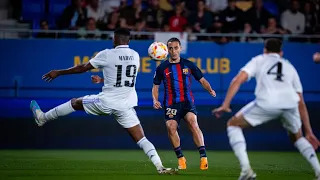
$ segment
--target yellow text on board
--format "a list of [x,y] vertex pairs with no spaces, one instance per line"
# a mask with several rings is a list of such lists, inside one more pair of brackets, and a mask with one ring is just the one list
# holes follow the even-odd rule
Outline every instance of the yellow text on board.
[[[227,58],[214,58],[208,57],[203,59],[198,57],[189,57],[187,59],[195,63],[200,70],[205,74],[228,74],[230,71],[230,60]],[[141,61],[139,72],[144,73],[153,73],[156,68],[162,61],[155,61],[153,60],[149,57],[142,57],[140,61]],[[74,66],[86,63],[98,53],[94,53],[93,57],[87,56],[74,56]],[[102,70],[98,69],[94,69],[90,71],[93,72],[99,72]]]

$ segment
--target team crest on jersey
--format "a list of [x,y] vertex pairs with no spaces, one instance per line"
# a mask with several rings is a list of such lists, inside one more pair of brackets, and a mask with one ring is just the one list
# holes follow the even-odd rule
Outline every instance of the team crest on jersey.
[[184,68],[183,71],[184,74],[188,74],[189,73],[188,68]]

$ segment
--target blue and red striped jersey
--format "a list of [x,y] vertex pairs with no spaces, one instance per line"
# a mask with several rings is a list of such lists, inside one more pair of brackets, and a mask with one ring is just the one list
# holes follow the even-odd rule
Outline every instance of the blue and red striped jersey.
[[186,59],[181,58],[179,63],[171,63],[167,60],[160,64],[157,68],[154,76],[153,83],[156,85],[160,85],[163,80],[165,92],[164,93],[164,102],[163,102],[165,106],[169,106],[175,103],[183,102],[187,101],[194,102],[194,99],[191,88],[191,74],[198,82],[203,76],[203,74],[199,68],[192,62]]

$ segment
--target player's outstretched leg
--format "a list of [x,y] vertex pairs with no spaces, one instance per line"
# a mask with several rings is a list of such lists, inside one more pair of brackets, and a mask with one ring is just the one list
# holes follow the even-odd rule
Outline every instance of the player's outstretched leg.
[[203,170],[207,170],[208,168],[208,161],[206,153],[206,151],[204,143],[204,139],[203,134],[199,126],[197,121],[197,117],[194,113],[190,112],[188,112],[184,117],[187,122],[189,128],[192,133],[194,142],[197,145],[200,156],[200,169]]
[[139,124],[129,128],[126,128],[128,132],[133,139],[142,150],[143,148],[144,153],[147,155],[152,162],[156,168],[159,174],[175,174],[177,173],[177,169],[171,168],[166,168],[164,167],[160,158],[153,144],[145,137],[144,132],[140,124]]
[[167,120],[166,123],[168,134],[170,140],[174,149],[176,155],[178,159],[178,169],[183,170],[187,168],[186,159],[183,154],[182,151],[180,144],[180,139],[177,130],[178,126],[178,122],[175,120]]
[[240,163],[241,169],[240,178],[239,176],[238,180],[253,180],[256,178],[256,174],[251,168],[248,156],[246,149],[246,142],[243,133],[242,128],[245,128],[250,126],[246,121],[242,115],[232,117],[228,122],[227,125],[227,129],[229,140],[230,145],[232,148],[234,152]]
[[317,157],[317,155],[313,147],[308,140],[304,137],[303,137],[301,129],[300,128],[299,132],[294,134],[289,132],[289,136],[292,141],[294,144],[294,145],[299,151],[302,155],[309,163],[312,167],[314,169],[315,175],[317,178],[317,180],[320,180],[320,166],[319,161]]
[[57,117],[65,116],[77,110],[84,110],[82,102],[82,98],[75,98],[71,100],[52,109],[47,112],[42,112],[40,107],[36,101],[34,100],[32,100],[30,104],[30,108],[33,114],[35,121],[36,122],[38,126],[42,126],[48,121],[53,120],[59,118]]

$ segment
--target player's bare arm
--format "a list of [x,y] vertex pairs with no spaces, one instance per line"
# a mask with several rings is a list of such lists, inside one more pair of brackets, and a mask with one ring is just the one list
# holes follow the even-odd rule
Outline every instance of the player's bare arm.
[[231,112],[230,105],[231,102],[233,98],[236,94],[240,88],[240,87],[243,83],[247,81],[248,77],[248,74],[244,71],[242,71],[232,80],[227,92],[225,99],[221,107],[218,108],[213,110],[213,113],[219,118],[223,112]]
[[99,77],[101,76],[96,75],[92,75],[91,78],[92,83],[99,84],[99,83],[103,83],[104,82],[104,78]]
[[210,83],[203,77],[199,80],[199,81],[203,88],[207,90],[209,92],[211,96],[216,97],[216,93],[211,87]]
[[301,119],[303,124],[303,128],[305,135],[305,136],[312,145],[315,148],[313,149],[318,149],[318,148],[320,145],[320,143],[316,136],[314,135],[310,122],[308,111],[304,100],[303,95],[302,93],[298,93],[299,97],[300,97],[299,106],[299,110]]
[[46,74],[42,76],[42,79],[48,82],[50,82],[54,79],[61,75],[76,74],[87,72],[89,70],[94,69],[94,67],[88,61],[88,63],[75,66],[67,69],[59,70],[53,70]]
[[157,85],[153,84],[152,93],[153,103],[153,107],[156,109],[160,109],[161,107],[162,109],[161,104],[158,100],[159,92],[159,85]]

